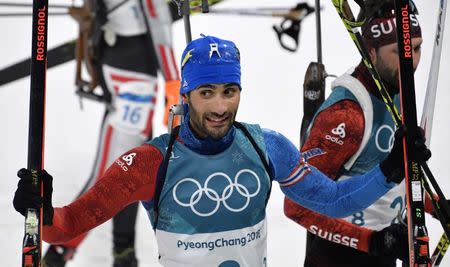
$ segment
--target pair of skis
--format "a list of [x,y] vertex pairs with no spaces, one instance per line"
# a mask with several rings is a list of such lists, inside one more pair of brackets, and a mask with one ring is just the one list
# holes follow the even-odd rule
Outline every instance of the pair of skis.
[[[359,29],[365,21],[356,21],[346,0],[331,0],[361,55],[363,60],[380,92],[383,99],[397,126],[402,126],[402,121],[406,125],[407,133],[404,141],[407,189],[408,224],[410,255],[410,266],[438,266],[448,247],[450,232],[449,225],[450,211],[446,199],[426,163],[412,162],[412,155],[408,153],[414,144],[413,131],[417,124],[412,58],[407,52],[410,48],[403,44],[411,44],[411,38],[404,38],[403,29],[410,29],[409,15],[411,11],[410,2],[406,0],[396,0],[396,9],[397,25],[403,25],[397,28],[398,34],[401,86],[402,117],[401,118],[377,71],[372,63],[365,47]],[[447,1],[440,0],[440,4],[433,57],[427,89],[427,93],[421,125],[425,128],[428,145],[430,140],[439,65]],[[427,229],[425,225],[424,206],[423,202],[424,196],[424,189],[430,195],[435,212],[443,227],[444,232],[431,258],[428,251],[429,246]],[[304,107],[309,113],[305,112],[306,117],[303,118],[301,137],[303,138],[306,127],[312,119],[311,110],[316,111],[317,106],[305,105]],[[364,0],[354,0],[360,7],[364,9]],[[434,199],[434,194],[428,181],[429,179],[439,199]],[[305,94],[304,98],[306,103],[309,94]],[[323,88],[318,88],[320,92],[324,92]],[[321,77],[324,85],[324,76]]]

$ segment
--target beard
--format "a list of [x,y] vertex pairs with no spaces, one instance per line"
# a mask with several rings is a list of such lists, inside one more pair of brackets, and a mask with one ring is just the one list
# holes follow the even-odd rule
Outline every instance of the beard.
[[[193,106],[189,100],[190,125],[197,136],[201,138],[205,138],[209,137],[215,140],[219,140],[225,136],[231,128],[236,116],[237,110],[233,112],[228,111],[220,115],[214,112],[207,112],[200,114]],[[220,120],[220,125],[215,126],[211,126],[210,120]]]
[[392,69],[388,67],[387,66],[381,58],[377,56],[377,63],[375,67],[384,83],[386,86],[386,88],[391,96],[399,93],[399,76],[398,69]]

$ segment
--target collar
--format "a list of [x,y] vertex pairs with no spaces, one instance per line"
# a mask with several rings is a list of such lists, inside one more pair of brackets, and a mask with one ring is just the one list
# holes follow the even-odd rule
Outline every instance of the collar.
[[212,155],[217,154],[222,152],[230,146],[234,139],[236,130],[235,131],[235,126],[232,126],[228,132],[222,139],[216,140],[210,137],[206,137],[205,139],[200,139],[195,136],[189,124],[189,113],[187,113],[183,122],[180,127],[179,137],[184,144],[186,146],[193,151],[200,154],[207,155]]

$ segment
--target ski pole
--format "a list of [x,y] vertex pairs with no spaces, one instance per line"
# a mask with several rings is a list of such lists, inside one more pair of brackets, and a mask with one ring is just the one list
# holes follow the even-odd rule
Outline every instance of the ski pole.
[[[29,123],[28,148],[28,159],[27,168],[31,170],[35,186],[38,188],[41,196],[43,196],[43,185],[38,176],[38,171],[43,170],[44,140],[45,108],[45,89],[47,56],[47,38],[48,16],[48,0],[33,0],[33,7],[32,37],[31,66],[30,100]],[[28,209],[25,220],[25,230],[22,248],[22,267],[39,267],[40,263],[42,243],[41,235],[42,231],[43,215],[42,207],[39,209]]]
[[[4,6],[5,7],[33,7],[33,4],[31,3],[24,3],[6,2],[0,2],[0,7]],[[55,8],[70,8],[71,6],[72,5],[55,4],[52,4],[47,7],[52,9]]]
[[315,0],[315,6],[316,26],[316,30],[317,50],[317,62],[320,64],[322,64],[322,46],[321,27],[321,15],[320,4],[320,0]]
[[315,0],[316,33],[317,62],[310,62],[310,63],[306,71],[303,86],[303,114],[300,132],[300,144],[302,145],[305,141],[307,130],[316,112],[325,99],[325,82],[326,74],[324,65],[322,63],[322,42],[321,33],[320,0]]
[[[425,131],[426,144],[429,148],[431,141],[431,135],[433,123],[434,110],[437,90],[437,85],[439,73],[439,67],[440,63],[445,22],[447,7],[447,0],[440,0],[435,32],[434,45],[432,55],[432,59],[430,67],[425,98],[420,125]],[[447,225],[443,224],[444,232],[441,236],[436,247],[431,256],[431,260],[432,266],[439,266],[449,246],[450,242],[448,238],[448,231],[444,230],[450,226],[447,221]],[[444,198],[442,199],[446,200],[441,191],[441,195],[438,194],[439,199]],[[433,206],[437,205],[432,200]],[[447,217],[448,215],[448,206],[447,208]],[[442,218],[440,218],[441,223],[442,225]]]
[[[32,13],[22,12],[18,12],[14,13],[0,13],[0,18],[11,17],[29,17],[33,15]],[[62,16],[69,15],[69,13],[67,12],[52,12],[47,14],[50,16]]]
[[[14,13],[0,13],[0,18],[3,17],[24,17],[31,16],[34,14],[30,13],[20,12],[16,12]],[[17,3],[0,3],[0,6],[15,7],[32,7],[32,4],[21,3],[15,4]],[[116,10],[122,6],[130,0],[122,0],[124,1],[120,2],[108,10],[107,10],[106,14],[108,15]],[[83,7],[79,7],[67,5],[51,5],[48,7],[52,9],[55,8],[63,8],[67,9],[76,8],[81,8]],[[60,16],[69,15],[71,14],[67,11],[62,11],[58,12],[53,12],[47,14],[50,16]]]
[[423,108],[421,120],[421,125],[425,131],[426,145],[427,143],[428,148],[430,144],[432,127],[434,114],[434,109],[437,89],[437,85],[439,72],[440,63],[442,48],[443,37],[445,25],[445,21],[447,8],[447,0],[440,0],[438,15],[437,19],[435,37],[433,50],[432,55],[432,61],[430,67],[427,85],[426,95]]
[[[192,37],[190,19],[190,14],[191,10],[190,5],[190,0],[174,0],[178,8],[178,12],[183,18],[185,32],[186,44],[188,44],[192,41]],[[182,99],[180,96],[180,101],[178,105],[174,105],[169,109],[168,128],[169,135],[173,128],[174,117],[178,115],[181,116],[180,121],[183,122],[184,118],[184,114],[185,112],[183,106]],[[203,14],[209,12],[209,5],[208,0],[202,0],[201,5],[201,10]]]

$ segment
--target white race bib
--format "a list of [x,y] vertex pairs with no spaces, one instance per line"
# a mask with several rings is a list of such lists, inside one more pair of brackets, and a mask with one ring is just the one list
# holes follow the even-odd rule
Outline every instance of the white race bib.
[[144,132],[150,121],[156,101],[157,93],[157,78],[144,74],[121,70],[105,65],[103,67],[107,84],[113,96],[112,103],[114,107],[110,114],[110,119],[109,123],[117,130],[131,134],[140,134]]

